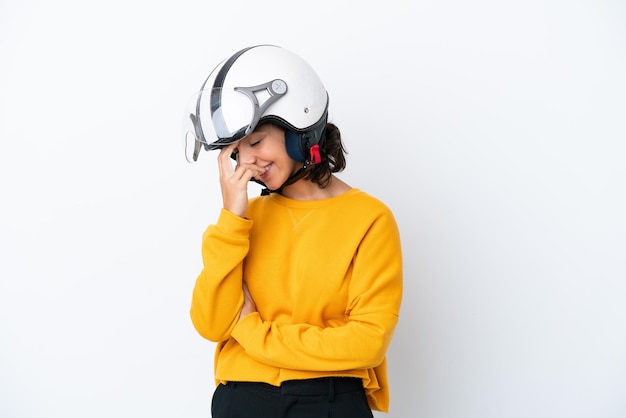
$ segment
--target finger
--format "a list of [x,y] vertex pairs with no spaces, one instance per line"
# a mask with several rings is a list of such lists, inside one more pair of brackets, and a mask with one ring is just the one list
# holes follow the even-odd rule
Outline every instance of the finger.
[[265,174],[266,169],[257,165],[253,163],[243,163],[245,164],[240,164],[235,168],[234,178],[243,179],[247,181],[251,180],[253,178],[259,178],[264,172]]
[[251,299],[251,296],[247,285],[244,281],[242,284],[242,288],[245,296]]
[[221,149],[218,158],[218,165],[220,174],[225,175],[232,175],[235,170],[233,167],[232,162],[230,157],[236,149],[238,145],[237,143],[233,143]]
[[250,306],[255,308],[255,303],[253,298],[252,297],[248,287],[245,282],[244,282],[242,286],[244,295],[244,299],[245,303],[249,304]]

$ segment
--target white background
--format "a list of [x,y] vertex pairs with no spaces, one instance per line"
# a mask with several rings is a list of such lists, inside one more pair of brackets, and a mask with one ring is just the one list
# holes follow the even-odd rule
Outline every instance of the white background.
[[398,217],[405,253],[405,294],[401,320],[389,353],[392,394],[390,418],[623,418],[626,414],[626,6],[621,0],[427,1],[344,2],[141,0],[77,1],[0,0],[0,416],[4,418],[209,417],[213,345],[194,332],[188,314],[192,286],[200,267],[200,238],[205,227],[215,219],[221,203],[214,153],[204,153],[196,166],[184,162],[180,127],[187,100],[217,63],[242,47],[262,43],[278,44],[303,56],[317,69],[331,96],[331,119],[342,129],[349,154],[344,180],[384,200]]

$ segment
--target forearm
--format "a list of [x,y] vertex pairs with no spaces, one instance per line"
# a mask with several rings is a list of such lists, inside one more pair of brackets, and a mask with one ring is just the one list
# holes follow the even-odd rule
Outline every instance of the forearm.
[[358,319],[350,319],[345,325],[324,328],[307,324],[297,324],[281,325],[274,322],[263,321],[258,313],[247,315],[233,330],[232,335],[244,348],[249,355],[261,362],[276,367],[301,370],[322,371],[335,371],[372,368],[378,366],[383,360],[398,319],[396,314],[380,314],[363,315]]
[[207,228],[203,236],[202,253],[204,267],[197,278],[193,292],[190,313],[193,325],[202,336],[213,341],[220,341],[228,338],[238,319],[243,302],[242,283],[242,263],[248,251],[249,245],[247,233],[250,226],[250,221],[239,218],[226,211],[222,211],[218,223]]

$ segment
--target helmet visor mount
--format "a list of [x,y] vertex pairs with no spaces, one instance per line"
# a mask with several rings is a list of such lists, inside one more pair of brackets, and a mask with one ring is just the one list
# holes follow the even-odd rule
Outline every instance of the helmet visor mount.
[[253,132],[262,116],[271,105],[287,93],[287,84],[282,79],[275,79],[258,85],[246,87],[236,87],[229,89],[222,87],[215,87],[203,89],[193,96],[190,102],[190,109],[185,120],[184,137],[185,155],[188,162],[196,162],[200,151],[203,147],[208,151],[221,148],[238,141]]

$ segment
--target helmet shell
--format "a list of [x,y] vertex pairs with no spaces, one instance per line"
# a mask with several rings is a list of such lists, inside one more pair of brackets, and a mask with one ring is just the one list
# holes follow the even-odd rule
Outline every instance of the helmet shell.
[[[325,127],[328,105],[328,95],[324,86],[314,69],[303,59],[289,50],[273,45],[258,45],[242,49],[218,65],[205,81],[195,103],[191,118],[196,125],[196,139],[203,143],[206,149],[218,149],[240,140],[255,129],[259,124],[270,122],[297,133],[300,141],[310,143],[301,150],[307,152],[306,148],[311,145],[311,130],[319,131]],[[312,135],[317,138],[318,144],[321,131]]]

